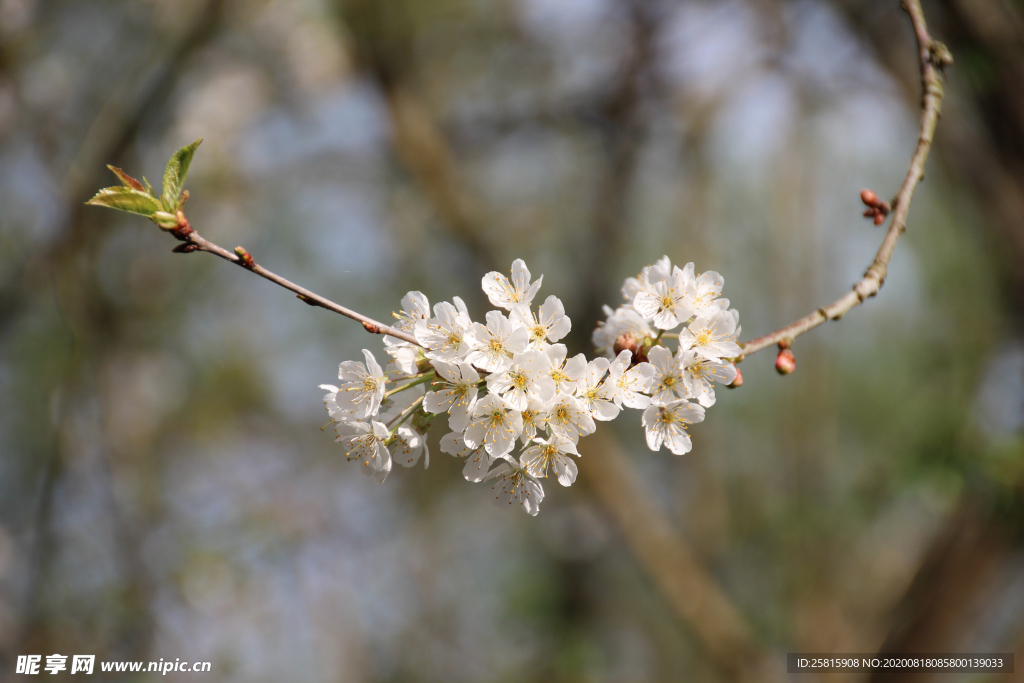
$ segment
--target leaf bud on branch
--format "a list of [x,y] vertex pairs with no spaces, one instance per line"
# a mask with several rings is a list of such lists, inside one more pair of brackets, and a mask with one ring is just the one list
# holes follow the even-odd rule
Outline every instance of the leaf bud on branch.
[[240,246],[238,246],[233,250],[238,257],[238,264],[250,270],[255,269],[256,265],[252,257],[247,250]]
[[892,210],[890,202],[881,201],[876,193],[869,189],[863,189],[860,194],[862,202],[868,207],[863,213],[864,217],[873,218],[874,225],[881,225]]

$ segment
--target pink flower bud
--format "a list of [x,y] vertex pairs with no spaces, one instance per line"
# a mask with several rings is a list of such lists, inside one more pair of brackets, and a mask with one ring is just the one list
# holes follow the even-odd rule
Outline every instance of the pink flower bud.
[[638,345],[632,333],[627,332],[619,336],[615,341],[613,349],[616,356],[623,350],[629,350],[634,356],[638,350]]
[[795,355],[787,347],[780,350],[775,363],[775,367],[778,373],[782,375],[788,375],[795,371],[796,367]]
[[880,202],[876,193],[868,189],[861,190],[860,196],[863,203],[868,206],[874,208],[878,206]]
[[726,387],[732,389],[741,387],[743,384],[743,377],[740,368],[736,366],[736,374],[735,378],[732,383],[728,384]]

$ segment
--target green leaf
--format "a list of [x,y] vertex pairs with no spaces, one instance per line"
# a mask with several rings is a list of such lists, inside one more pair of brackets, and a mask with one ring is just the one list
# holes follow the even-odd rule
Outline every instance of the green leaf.
[[86,204],[106,207],[150,217],[162,208],[159,201],[155,198],[147,194],[128,187],[111,187],[101,190]]
[[191,144],[181,148],[172,156],[167,165],[164,176],[162,190],[162,199],[165,209],[170,212],[174,212],[177,208],[179,196],[183,187],[194,153],[203,140],[199,139]]
[[145,193],[146,191],[143,185],[136,179],[128,175],[121,169],[111,165],[106,166],[119,178],[123,186],[141,192]]

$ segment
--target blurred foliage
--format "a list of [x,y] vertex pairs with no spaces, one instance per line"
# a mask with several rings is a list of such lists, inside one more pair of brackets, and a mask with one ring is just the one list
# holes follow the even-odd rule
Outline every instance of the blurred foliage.
[[[189,218],[203,234],[228,248],[241,243],[272,270],[382,320],[408,289],[422,289],[434,303],[460,294],[482,318],[479,277],[523,257],[573,316],[575,351],[583,351],[601,302],[616,304],[619,282],[662,255],[721,273],[748,337],[777,327],[845,292],[869,261],[882,235],[859,216],[858,191],[870,186],[884,196],[898,186],[916,135],[916,102],[843,2],[600,0],[223,0],[0,0],[0,555],[0,670],[26,652],[95,653],[98,658],[212,660],[217,680],[566,681],[727,680],[628,549],[613,518],[588,488],[549,485],[539,518],[490,506],[485,487],[469,485],[434,441],[429,470],[397,471],[378,487],[344,464],[327,432],[318,384],[335,378],[337,363],[381,344],[351,322],[299,304],[288,293],[204,255],[170,255],[175,242],[144,220],[81,206],[110,179],[106,163],[153,177],[173,150],[200,135],[207,140],[191,168]],[[956,174],[959,157],[943,157],[941,143],[976,130],[986,119],[964,103],[1002,83],[1003,67],[982,50],[957,52],[939,144],[879,298],[796,342],[797,373],[777,378],[767,351],[744,362],[745,387],[719,393],[715,412],[693,431],[694,452],[684,458],[646,451],[637,413],[613,424],[631,466],[770,651],[872,652],[886,643],[913,580],[965,506],[993,511],[992,525],[1019,531],[1024,470],[1024,352],[1001,250],[992,244],[987,200]],[[949,642],[980,651],[1019,651],[1024,581],[1012,532],[1002,561],[973,594],[977,607]],[[904,58],[913,66],[909,26],[894,20]],[[430,185],[438,169],[451,174],[458,197]]]

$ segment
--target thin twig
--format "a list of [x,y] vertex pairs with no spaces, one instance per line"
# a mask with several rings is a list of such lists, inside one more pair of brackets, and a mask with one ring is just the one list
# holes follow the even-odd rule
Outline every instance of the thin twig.
[[385,334],[420,346],[419,342],[409,333],[387,325],[347,308],[296,284],[255,263],[249,253],[240,247],[233,253],[208,240],[195,231],[185,220],[181,227],[171,232],[178,238],[195,249],[176,248],[181,252],[204,251],[236,264],[268,280],[297,294],[299,299],[308,304],[321,307],[360,322],[367,331],[374,334]]
[[743,354],[737,361],[757,351],[785,340],[790,340],[830,320],[838,320],[851,309],[877,294],[885,280],[888,265],[898,239],[906,229],[906,219],[915,188],[923,178],[925,163],[932,145],[934,133],[940,114],[944,94],[942,81],[944,68],[952,63],[952,57],[944,45],[930,37],[919,0],[905,0],[902,4],[912,23],[918,48],[923,91],[922,110],[918,142],[903,184],[895,200],[891,224],[874,259],[861,280],[855,283],[851,291],[834,302],[785,327],[742,344]]
[[420,396],[409,406],[405,409],[397,416],[390,421],[387,425],[390,429],[392,437],[397,430],[412,414],[420,405],[424,400],[424,396]]

